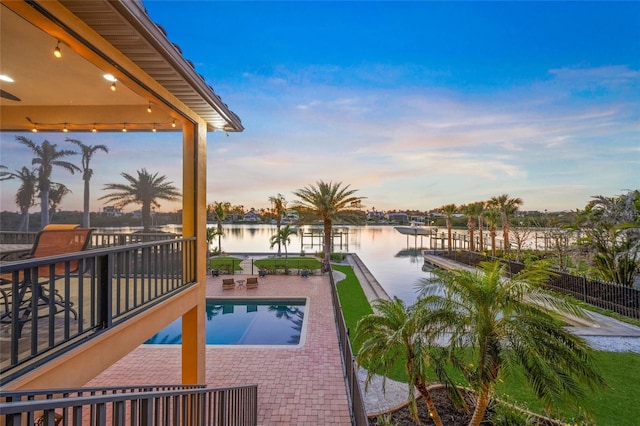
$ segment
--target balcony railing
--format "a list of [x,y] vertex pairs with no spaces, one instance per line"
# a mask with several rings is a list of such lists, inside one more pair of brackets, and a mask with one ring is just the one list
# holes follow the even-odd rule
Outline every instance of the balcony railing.
[[[116,324],[151,307],[194,284],[196,280],[195,251],[195,238],[175,239],[123,245],[105,249],[93,249],[69,255],[45,257],[3,263],[0,267],[0,330],[3,340],[0,353],[0,372],[3,384],[12,380],[26,370],[45,363],[60,353],[78,345],[89,336],[104,332]],[[65,273],[57,276],[63,265]]]
[[38,391],[3,392],[0,396],[0,422],[7,425],[32,425],[36,424],[51,425],[76,425],[87,424],[100,426],[109,424],[156,425],[170,426],[175,425],[221,425],[253,426],[257,424],[257,385],[239,387],[210,389],[202,385],[162,385],[156,386],[62,389],[53,389]]

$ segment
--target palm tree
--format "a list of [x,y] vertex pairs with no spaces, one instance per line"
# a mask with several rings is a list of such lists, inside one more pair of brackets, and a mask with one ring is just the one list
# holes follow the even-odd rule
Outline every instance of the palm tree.
[[484,215],[486,208],[486,202],[482,201],[477,202],[477,214],[479,233],[479,241],[480,251],[484,251]]
[[482,211],[483,209],[483,202],[474,202],[460,207],[460,211],[467,216],[467,225],[469,232],[469,251],[475,251],[475,238],[476,220]]
[[[22,169],[11,172],[4,171],[0,172],[0,180],[6,180],[15,178],[20,180],[21,184],[16,193],[15,201],[21,212],[21,220],[18,229],[20,231],[28,231],[29,227],[29,210],[35,203],[37,183],[37,175],[34,169],[23,167]],[[4,166],[0,166],[3,170],[7,168]]]
[[103,190],[114,191],[99,198],[108,202],[114,202],[117,207],[121,207],[131,204],[141,204],[143,229],[145,232],[149,232],[151,221],[151,206],[160,207],[158,200],[176,201],[180,199],[180,194],[177,188],[173,186],[173,182],[166,182],[166,176],[158,176],[158,173],[150,174],[143,168],[137,172],[137,178],[127,173],[121,173],[121,175],[129,184],[108,183],[104,185]]
[[332,225],[334,221],[340,218],[349,221],[354,217],[357,211],[353,209],[353,203],[361,207],[358,202],[365,198],[353,195],[358,191],[354,189],[349,189],[350,185],[342,187],[342,183],[337,183],[318,181],[315,186],[311,185],[301,189],[294,191],[294,193],[299,199],[295,204],[323,221],[324,239],[324,264],[326,269],[330,263],[330,257],[332,242]]
[[452,248],[452,216],[458,212],[458,207],[454,204],[449,204],[441,207],[436,211],[438,211],[446,216],[446,223],[448,234],[448,251],[450,255]]
[[510,251],[509,237],[510,218],[524,202],[521,198],[510,198],[508,194],[501,194],[501,195],[492,197],[488,202],[489,206],[492,207],[497,208],[500,213],[503,230],[504,251]]
[[[283,215],[286,211],[286,205],[287,203],[283,195],[279,193],[277,196],[270,196],[269,201],[273,206],[272,210],[276,217],[276,221],[277,233],[280,233],[282,218]],[[277,255],[280,256],[281,254],[281,250],[280,241],[278,241],[278,250]]]
[[291,236],[297,233],[288,224],[271,237],[270,242],[270,248],[272,248],[277,244],[280,249],[280,245],[284,246],[285,254],[285,264],[286,266],[288,257],[287,250],[287,246],[291,241]]
[[221,245],[221,239],[224,234],[222,224],[231,208],[231,202],[221,202],[213,201],[215,202],[207,207],[207,216],[212,215],[216,221],[217,225],[217,229],[216,234],[214,234],[218,236],[218,254],[222,254]]
[[[356,357],[359,364],[367,366],[367,378],[364,386],[369,385],[375,373],[383,375],[383,390],[385,378],[400,357],[406,359],[405,370],[409,380],[409,406],[412,414],[417,420],[417,409],[414,389],[417,389],[427,405],[431,417],[436,425],[443,425],[427,386],[427,366],[439,362],[430,355],[431,343],[427,338],[425,331],[429,326],[430,322],[426,320],[428,311],[405,306],[403,301],[394,295],[393,300],[378,299],[373,304],[374,313],[363,317],[356,326],[354,341],[359,348]],[[435,370],[442,371],[441,367]],[[450,387],[455,390],[455,385]]]
[[92,157],[96,151],[100,150],[109,153],[108,148],[104,145],[86,145],[80,141],[75,139],[67,138],[66,141],[77,145],[80,147],[82,156],[82,169],[84,185],[83,212],[83,227],[87,228],[90,227],[90,181],[93,175],[93,170],[89,166]]
[[[557,298],[541,289],[541,284],[549,278],[549,272],[544,268],[529,267],[510,279],[505,277],[505,267],[498,262],[486,262],[481,264],[481,271],[455,270],[437,270],[435,280],[424,281],[422,292],[427,298],[418,302],[419,308],[431,311],[431,319],[450,333],[449,348],[455,365],[466,366],[463,370],[476,394],[477,401],[470,425],[480,425],[496,382],[511,369],[517,366],[523,369],[526,380],[546,407],[563,397],[578,398],[584,394],[583,384],[592,389],[604,385],[604,380],[595,368],[591,350],[587,342],[566,329],[558,315],[586,316],[584,312],[575,303],[563,298]],[[471,360],[457,357],[461,353],[470,354]]]
[[500,215],[498,211],[494,209],[489,209],[484,211],[483,216],[486,222],[488,227],[491,240],[492,256],[496,257],[496,242],[497,226],[498,220]]
[[32,159],[32,165],[39,165],[38,170],[38,187],[40,196],[41,212],[41,226],[44,227],[49,223],[49,194],[51,183],[51,175],[54,166],[61,167],[73,174],[80,170],[76,165],[62,159],[66,157],[77,154],[77,152],[70,150],[57,150],[57,144],[52,144],[45,139],[40,146],[23,136],[16,136],[17,141],[30,148],[35,153],[36,157]]
[[50,215],[49,218],[49,222],[53,222],[53,217],[55,213],[57,208],[61,203],[62,199],[68,194],[72,192],[70,189],[63,184],[57,183],[52,182],[50,186],[49,203],[50,203],[49,208]]

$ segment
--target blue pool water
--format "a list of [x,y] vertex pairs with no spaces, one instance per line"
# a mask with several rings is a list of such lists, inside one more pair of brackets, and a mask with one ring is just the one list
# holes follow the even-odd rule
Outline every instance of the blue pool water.
[[[306,301],[302,299],[292,300],[220,300],[208,299],[206,305],[206,344],[215,345],[296,345],[300,343],[302,333]],[[179,319],[145,342],[147,344],[181,344],[181,320]]]

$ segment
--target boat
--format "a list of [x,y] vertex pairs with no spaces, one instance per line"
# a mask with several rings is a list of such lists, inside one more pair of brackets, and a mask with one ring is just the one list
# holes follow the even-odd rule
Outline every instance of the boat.
[[402,234],[406,235],[421,236],[426,236],[431,234],[431,230],[425,227],[419,227],[412,223],[410,226],[397,226],[393,228]]

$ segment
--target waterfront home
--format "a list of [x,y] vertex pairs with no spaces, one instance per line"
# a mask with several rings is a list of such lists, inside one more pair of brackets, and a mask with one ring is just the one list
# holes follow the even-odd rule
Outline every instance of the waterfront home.
[[[38,132],[68,131],[70,137],[83,138],[72,132],[120,132],[124,130],[143,132],[169,131],[181,133],[183,158],[182,237],[168,241],[153,241],[132,245],[123,239],[101,243],[84,252],[67,255],[56,264],[68,269],[61,275],[45,272],[52,261],[34,259],[2,265],[3,286],[2,363],[1,389],[3,397],[16,390],[80,387],[177,318],[182,318],[183,330],[181,383],[205,383],[205,334],[203,320],[205,316],[206,247],[206,166],[207,134],[214,131],[241,132],[243,128],[240,118],[231,111],[158,25],[149,18],[141,1],[110,0],[78,1],[2,1],[1,5],[1,73],[10,78],[3,81],[0,109],[1,131],[24,135],[39,142]],[[126,294],[117,277],[126,256],[142,262],[130,274],[141,280],[155,279],[161,285],[151,291],[126,283]],[[36,269],[41,280],[46,274],[53,284],[40,287],[32,274]]]

